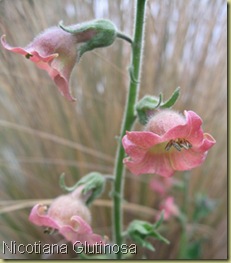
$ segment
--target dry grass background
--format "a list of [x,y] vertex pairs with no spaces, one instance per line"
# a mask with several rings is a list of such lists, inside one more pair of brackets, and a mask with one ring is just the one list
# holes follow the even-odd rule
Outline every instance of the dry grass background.
[[[72,184],[80,177],[93,170],[111,174],[113,170],[113,160],[116,149],[116,137],[119,133],[129,76],[127,70],[130,58],[129,44],[118,39],[112,46],[85,54],[72,73],[71,84],[73,93],[79,100],[75,103],[70,103],[60,95],[47,74],[22,57],[0,48],[0,208],[0,241],[10,242],[12,240],[26,244],[40,240],[43,243],[60,242],[60,236],[45,236],[41,229],[27,222],[30,209],[30,200],[39,199],[50,199],[62,193],[58,183],[59,175],[64,171],[67,176],[67,183]],[[145,44],[140,97],[146,94],[157,95],[162,92],[167,99],[177,86],[181,86],[181,97],[174,108],[180,111],[192,110],[202,116],[204,130],[212,134],[218,142],[210,151],[204,165],[190,172],[189,178],[189,198],[193,199],[196,192],[202,192],[219,201],[216,209],[197,229],[195,236],[202,236],[206,239],[204,243],[201,259],[221,259],[227,257],[227,72],[226,4],[221,0],[205,1],[190,0],[170,1],[149,0],[147,7]],[[110,18],[120,30],[132,35],[133,25],[133,9],[134,1],[120,0],[115,1],[103,0],[16,0],[0,0],[0,34],[6,34],[8,42],[16,46],[24,46],[31,41],[33,37],[44,29],[63,20],[66,25],[96,18]],[[150,176],[135,177],[126,172],[125,200],[145,207],[156,209],[160,198],[149,189]],[[172,259],[177,257],[180,232],[179,224],[174,220],[167,225],[163,233],[172,242],[169,246],[154,241],[157,251],[153,253],[140,249],[137,258],[143,253],[148,259]],[[106,201],[92,207],[94,230],[111,236],[111,206]],[[136,207],[125,211],[126,226],[133,218],[146,219],[154,223],[154,217],[147,208],[147,215]],[[10,258],[39,258],[39,255],[1,255]],[[182,193],[175,193],[177,203],[181,205],[183,201]],[[101,199],[109,201],[110,184],[107,191]],[[182,180],[183,173],[176,173],[175,178]],[[29,206],[18,210],[19,206]]]

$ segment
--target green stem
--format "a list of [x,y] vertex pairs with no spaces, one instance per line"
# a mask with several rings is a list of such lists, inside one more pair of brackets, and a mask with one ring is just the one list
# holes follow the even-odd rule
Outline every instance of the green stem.
[[178,256],[179,259],[185,259],[185,254],[187,249],[188,243],[188,239],[186,226],[187,222],[187,216],[189,201],[189,177],[190,179],[189,174],[188,172],[185,172],[183,176],[184,180],[184,201],[182,209],[182,211],[185,216],[184,220],[180,220],[181,224],[181,228],[182,230],[180,238],[180,246]]
[[[136,9],[135,20],[136,18],[132,50],[132,58],[130,68],[130,82],[124,114],[124,117],[122,123],[120,135],[120,139],[118,143],[117,153],[116,157],[114,174],[115,176],[114,188],[113,203],[113,215],[114,223],[113,221],[115,243],[120,247],[123,241],[122,233],[123,229],[122,228],[123,216],[122,211],[123,189],[123,177],[124,171],[123,160],[125,156],[121,141],[126,132],[127,131],[131,130],[135,120],[135,112],[134,108],[137,101],[139,89],[139,84],[140,70],[142,58],[142,49],[144,28],[145,6],[146,0],[137,0]],[[122,254],[118,253],[116,258],[121,259],[122,258]]]

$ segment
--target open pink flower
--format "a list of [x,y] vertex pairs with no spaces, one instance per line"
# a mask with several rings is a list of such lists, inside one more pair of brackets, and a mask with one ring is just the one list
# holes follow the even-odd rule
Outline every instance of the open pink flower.
[[33,223],[39,226],[44,226],[50,229],[54,229],[58,230],[60,234],[64,236],[66,240],[70,241],[74,244],[77,240],[82,243],[87,242],[88,245],[92,245],[96,243],[104,242],[101,236],[97,234],[93,233],[91,226],[89,224],[91,220],[90,210],[85,205],[80,193],[79,188],[72,193],[65,195],[60,196],[53,201],[49,208],[44,205],[38,204],[33,207],[29,217],[29,220]]
[[58,27],[52,27],[47,29],[41,33],[28,45],[24,48],[18,47],[13,47],[8,44],[5,39],[5,34],[1,38],[1,42],[4,48],[10,51],[24,55],[28,59],[32,61],[40,68],[47,71],[49,75],[53,80],[57,86],[62,95],[66,97],[69,100],[73,101],[76,99],[72,97],[69,86],[69,79],[73,68],[77,59],[78,51],[76,44],[86,41],[92,37],[95,32],[93,31],[85,33],[73,34],[68,33]]
[[151,118],[148,123],[145,131],[131,132],[127,132],[122,141],[125,152],[130,156],[124,159],[124,163],[132,173],[136,175],[145,174],[157,174],[168,177],[173,175],[174,171],[180,171],[189,170],[202,164],[205,160],[208,150],[215,144],[215,140],[209,133],[203,133],[202,126],[202,120],[194,111],[184,111],[184,116],[172,110],[161,110]]
[[168,220],[173,216],[178,216],[180,213],[178,206],[176,205],[173,197],[171,196],[169,196],[161,203],[160,208],[160,213],[157,214],[157,219],[159,219],[162,211],[164,211],[164,220]]

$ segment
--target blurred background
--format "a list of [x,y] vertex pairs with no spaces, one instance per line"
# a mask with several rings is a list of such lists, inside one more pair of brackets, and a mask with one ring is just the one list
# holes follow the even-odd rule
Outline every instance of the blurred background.
[[[62,97],[45,71],[39,69],[31,62],[0,47],[0,249],[3,241],[7,242],[14,241],[25,244],[32,243],[39,240],[42,244],[65,242],[60,235],[45,235],[42,229],[31,224],[28,220],[30,209],[36,200],[53,198],[63,193],[59,186],[59,175],[64,172],[66,176],[66,184],[71,185],[84,175],[94,170],[107,174],[112,173],[117,143],[116,138],[119,134],[129,79],[128,69],[131,51],[128,43],[119,39],[111,46],[85,54],[79,64],[75,66],[71,79],[72,94],[77,98],[77,103],[72,103]],[[186,174],[188,179],[187,204],[188,223],[186,230],[191,258],[204,259],[227,259],[227,24],[226,2],[219,0],[206,1],[188,0],[150,0],[147,2],[145,40],[140,91],[140,98],[147,94],[158,96],[161,91],[167,100],[177,86],[181,86],[181,96],[174,108],[179,111],[192,110],[202,117],[204,131],[212,134],[218,143],[209,151],[205,164]],[[8,42],[13,46],[25,46],[40,32],[46,28],[57,24],[61,20],[67,25],[97,18],[107,18],[113,21],[119,30],[133,36],[134,1],[122,0],[113,1],[105,0],[16,0],[0,0],[0,34],[6,34]],[[149,187],[153,175],[135,177],[126,170],[125,201],[135,204],[128,209],[124,208],[124,228],[135,218],[155,222],[155,212],[162,198]],[[167,245],[158,241],[152,241],[157,251],[153,252],[139,247],[136,259],[179,259],[180,243],[182,232],[179,222],[173,218],[162,226],[161,232],[172,244]],[[110,183],[108,183],[105,193],[91,208],[94,232],[111,236],[112,232],[111,225]],[[27,255],[9,253],[1,256],[3,258],[28,258],[32,259],[47,258],[51,259],[65,257],[61,255]],[[182,206],[185,200],[185,192],[175,187],[171,192],[178,206]],[[197,222],[193,222],[193,215],[198,207],[209,211]],[[182,183],[185,173],[176,172],[173,179]],[[205,196],[201,203],[196,201],[199,196]],[[71,258],[76,255],[68,254],[65,258]],[[135,129],[143,129],[137,123]]]

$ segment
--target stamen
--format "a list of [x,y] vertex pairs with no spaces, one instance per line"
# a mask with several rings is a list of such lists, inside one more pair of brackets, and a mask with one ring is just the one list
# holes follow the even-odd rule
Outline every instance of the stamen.
[[170,140],[165,147],[165,150],[168,151],[170,150],[172,146],[178,151],[181,151],[182,147],[183,148],[186,150],[190,149],[192,146],[192,144],[188,141],[185,139],[179,138],[175,140]]
[[180,144],[174,141],[173,143],[172,143],[175,149],[179,151],[181,151],[181,147],[182,148]]
[[24,56],[28,59],[31,59],[29,58],[33,56],[33,55],[28,53]]
[[47,234],[52,235],[56,230],[50,227],[46,227],[44,230],[44,234]]

